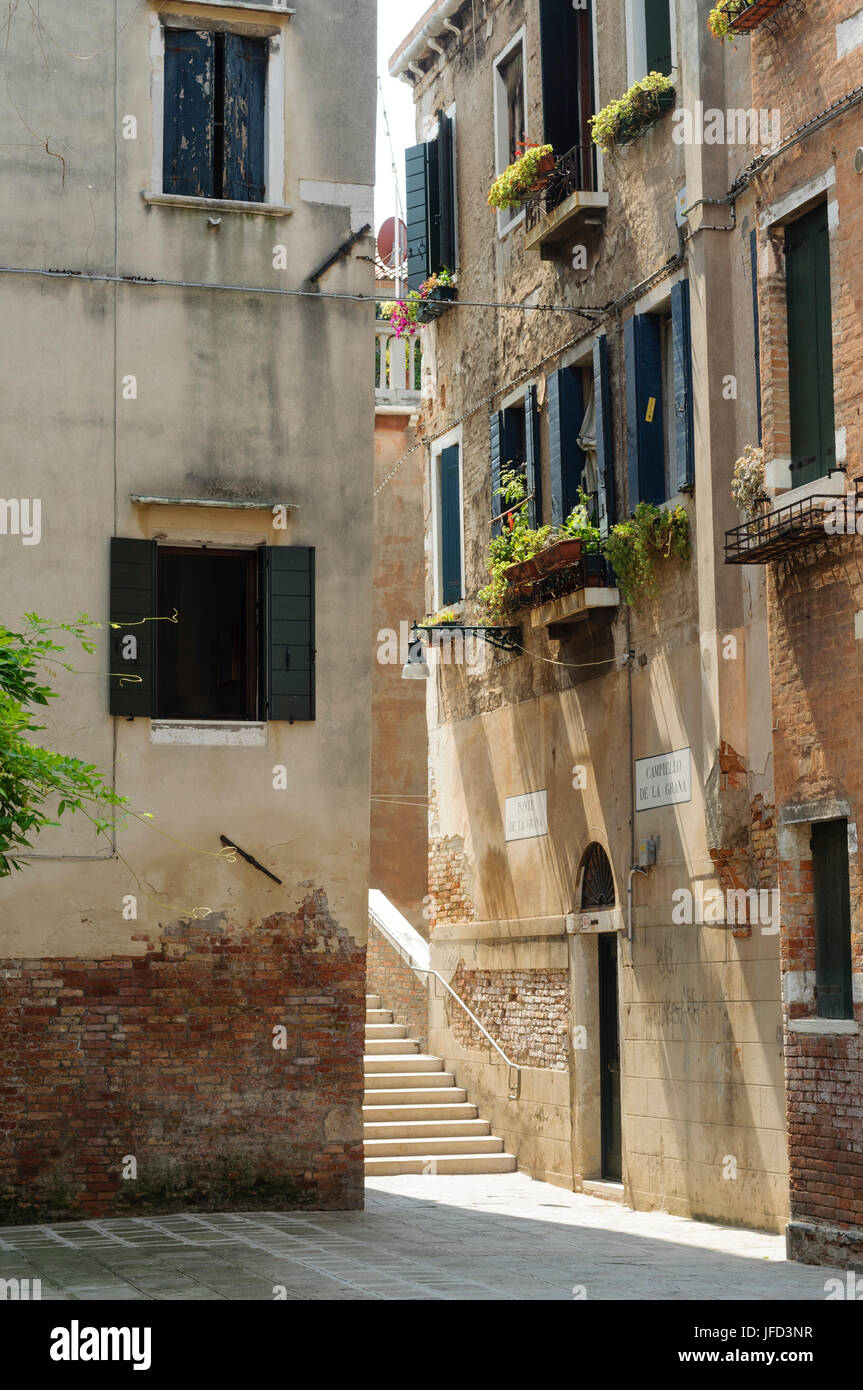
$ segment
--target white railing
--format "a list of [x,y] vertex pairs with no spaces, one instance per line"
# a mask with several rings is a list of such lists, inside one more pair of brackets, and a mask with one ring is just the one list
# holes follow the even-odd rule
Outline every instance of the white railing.
[[400,405],[419,406],[421,394],[418,385],[422,353],[420,334],[396,338],[395,331],[390,324],[377,321],[375,329],[376,347],[376,370],[375,389],[376,405]]

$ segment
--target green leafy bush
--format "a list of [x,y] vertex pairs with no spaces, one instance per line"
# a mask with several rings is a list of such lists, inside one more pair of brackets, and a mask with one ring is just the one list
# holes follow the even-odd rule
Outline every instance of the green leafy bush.
[[551,533],[551,527],[547,525],[534,529],[530,527],[525,483],[522,475],[508,467],[501,475],[502,486],[494,494],[503,499],[506,507],[513,508],[508,518],[504,518],[502,534],[492,537],[489,548],[489,568],[491,582],[479,592],[478,599],[485,619],[495,625],[504,623],[510,610],[512,597],[505,571],[509,565],[530,559],[547,544]]
[[689,519],[685,508],[679,505],[672,509],[662,509],[646,502],[638,503],[633,517],[612,527],[605,544],[605,554],[614,567],[618,587],[625,602],[633,606],[655,593],[657,562],[674,558],[687,563],[691,556],[691,545]]
[[605,152],[612,150],[623,134],[630,134],[654,121],[662,111],[660,97],[675,90],[671,78],[657,72],[651,72],[644,78],[633,84],[623,96],[608,104],[590,118],[592,140]]
[[506,169],[494,182],[488,195],[488,206],[494,209],[502,209],[520,206],[524,200],[535,188],[541,177],[539,167],[542,160],[553,155],[553,145],[527,145],[523,154]]

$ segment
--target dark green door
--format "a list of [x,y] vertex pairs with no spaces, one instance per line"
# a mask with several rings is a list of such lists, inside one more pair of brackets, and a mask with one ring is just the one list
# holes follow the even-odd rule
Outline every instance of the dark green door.
[[819,478],[836,467],[833,384],[832,327],[828,219],[825,203],[787,227],[785,236],[789,390],[791,448],[791,486],[796,487]]
[[622,1176],[620,1060],[618,997],[617,933],[603,933],[598,936],[599,980],[600,1074],[602,1177],[620,1181]]
[[815,933],[816,997],[817,1015],[824,1018],[853,1019],[848,841],[848,822],[843,820],[813,823],[811,847],[812,851]]

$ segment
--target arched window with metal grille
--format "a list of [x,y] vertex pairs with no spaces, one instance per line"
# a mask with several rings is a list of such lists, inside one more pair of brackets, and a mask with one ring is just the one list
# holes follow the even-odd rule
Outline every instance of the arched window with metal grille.
[[594,843],[589,848],[584,858],[582,874],[581,909],[600,909],[614,907],[616,902],[614,879],[609,859],[600,843]]

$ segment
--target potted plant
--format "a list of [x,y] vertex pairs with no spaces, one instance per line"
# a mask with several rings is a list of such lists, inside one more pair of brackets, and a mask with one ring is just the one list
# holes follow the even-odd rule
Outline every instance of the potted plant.
[[434,273],[421,285],[418,293],[417,314],[420,322],[426,322],[443,312],[443,307],[457,298],[457,287],[454,275],[446,266]]
[[457,626],[461,624],[452,609],[443,610],[436,614],[426,617],[422,626],[425,627],[434,627]]
[[738,506],[744,510],[751,521],[759,522],[770,509],[770,500],[765,492],[765,470],[763,448],[749,445],[735,462],[732,477],[731,496]]
[[611,152],[615,146],[630,143],[658,120],[674,104],[675,92],[671,77],[653,71],[637,82],[620,98],[608,104],[590,118],[592,140],[605,152]]
[[755,28],[786,0],[720,0],[711,9],[708,19],[708,26],[713,37],[723,41],[739,32],[745,32]]
[[501,474],[501,486],[494,492],[509,506],[500,535],[492,537],[489,548],[489,565],[490,583],[479,592],[478,599],[485,619],[495,625],[505,621],[511,607],[529,599],[540,575],[534,562],[537,554],[546,545],[552,529],[547,525],[536,529],[530,527],[528,517],[528,500],[523,476],[509,465]]
[[487,201],[490,208],[498,210],[518,207],[531,195],[547,185],[547,176],[554,170],[555,162],[553,145],[537,145],[523,141],[523,152],[494,182],[489,192]]

